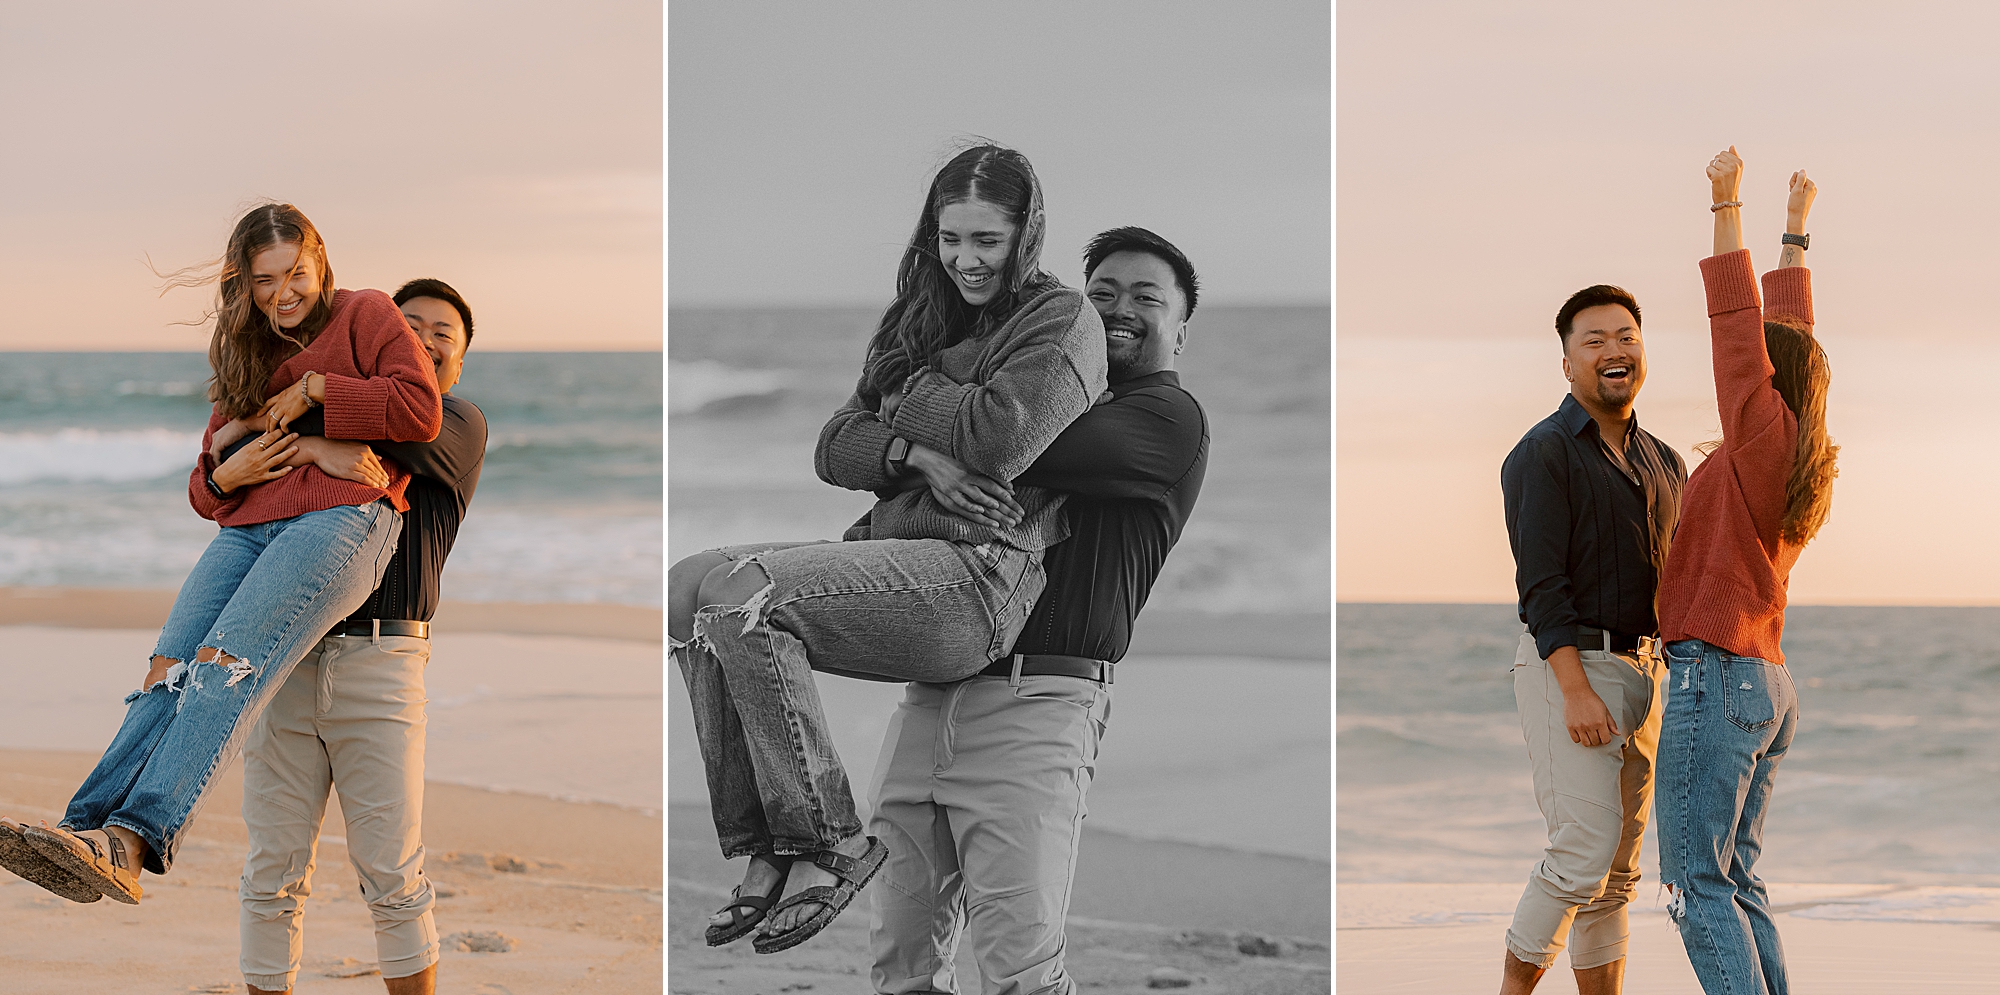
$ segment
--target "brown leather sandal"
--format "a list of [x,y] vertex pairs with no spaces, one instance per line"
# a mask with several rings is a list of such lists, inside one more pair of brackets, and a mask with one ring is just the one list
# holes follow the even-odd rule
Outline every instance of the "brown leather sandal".
[[106,832],[109,854],[94,840],[60,827],[49,827],[45,825],[27,828],[25,838],[33,847],[82,881],[94,887],[104,896],[126,904],[138,905],[143,892],[137,880],[138,871],[125,847],[116,834]]
[[818,885],[810,887],[783,900],[769,910],[767,916],[801,904],[819,903],[822,910],[790,930],[775,934],[760,934],[752,941],[756,953],[774,953],[803,943],[825,928],[846,908],[880,868],[888,855],[888,848],[872,835],[864,854],[857,858],[831,850],[802,854],[796,859],[811,862],[833,873],[841,882],[836,886]]
[[0,865],[20,877],[70,901],[81,903],[95,902],[103,897],[97,888],[78,878],[28,843],[24,836],[27,826],[0,819]]

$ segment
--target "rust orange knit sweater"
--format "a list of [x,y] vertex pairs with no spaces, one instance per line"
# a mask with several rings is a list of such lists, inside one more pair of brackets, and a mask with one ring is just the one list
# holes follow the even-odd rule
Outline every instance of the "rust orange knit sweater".
[[[432,362],[392,300],[379,290],[336,291],[329,323],[306,348],[278,367],[267,383],[266,397],[291,386],[309,371],[325,376],[325,435],[333,439],[426,442],[436,438],[442,424],[441,399]],[[407,511],[408,471],[385,457],[381,462],[391,477],[386,489],[330,477],[310,464],[272,481],[235,490],[226,500],[216,498],[205,482],[217,463],[209,451],[214,433],[229,420],[216,410],[202,439],[202,453],[189,481],[190,503],[199,514],[226,527],[274,521],[342,505],[362,505],[387,496],[399,511]]]
[[1678,531],[1660,581],[1658,611],[1663,641],[1697,638],[1736,654],[1783,664],[1781,642],[1789,574],[1802,548],[1781,538],[1786,486],[1796,456],[1797,419],[1774,387],[1763,334],[1763,320],[1787,318],[1812,326],[1810,272],[1802,267],[1779,268],[1762,277],[1766,306],[1760,311],[1758,290],[1747,249],[1701,260],[1711,326],[1714,374],[1723,434],[1722,445],[1691,474],[1684,493]]

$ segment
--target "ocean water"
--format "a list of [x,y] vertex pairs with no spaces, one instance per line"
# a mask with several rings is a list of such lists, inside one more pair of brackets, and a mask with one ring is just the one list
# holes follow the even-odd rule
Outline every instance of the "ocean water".
[[[1871,902],[1864,917],[1948,918],[1961,905],[1978,921],[1999,921],[2000,892],[1952,890],[2000,887],[2000,608],[1794,607],[1787,614],[1785,654],[1801,700],[1799,731],[1778,773],[1758,871],[1766,880],[1793,883],[1876,883],[1909,889]],[[1535,803],[1508,671],[1521,628],[1510,605],[1340,604],[1336,611],[1336,869],[1340,882],[1522,882],[1546,841]],[[1642,866],[1649,882],[1657,879],[1656,834],[1649,826]],[[1864,913],[1829,909],[1823,917]]]
[[[445,596],[461,600],[662,604],[662,379],[659,353],[482,353],[474,348],[455,394],[477,403],[488,418],[490,436],[480,485],[443,577]],[[195,353],[0,353],[0,585],[177,588],[216,530],[188,508],[184,488],[208,417],[206,357]]]
[[[1212,453],[1200,501],[1154,590],[1147,610],[1254,613],[1324,612],[1330,599],[1330,308],[1204,308],[1197,311],[1180,369],[1183,384],[1202,403],[1210,422]],[[835,489],[815,477],[811,452],[822,424],[853,390],[877,311],[862,309],[737,310],[672,309],[668,337],[669,505],[668,554],[671,559],[726,543],[836,537],[874,501],[870,494]]]

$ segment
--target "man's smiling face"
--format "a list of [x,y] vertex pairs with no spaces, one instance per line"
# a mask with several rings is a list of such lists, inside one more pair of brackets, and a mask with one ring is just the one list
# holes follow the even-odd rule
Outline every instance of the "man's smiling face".
[[449,391],[459,379],[468,342],[461,316],[455,307],[447,301],[430,297],[412,297],[401,306],[402,314],[433,362],[440,393]]
[[1127,250],[1108,255],[1089,276],[1086,293],[1102,319],[1106,332],[1106,349],[1110,382],[1117,383],[1173,368],[1177,354],[1184,345],[1187,331],[1185,302],[1174,273],[1166,261],[1149,252]]
[[1632,406],[1645,378],[1645,353],[1638,321],[1627,308],[1618,304],[1605,304],[1584,309],[1576,314],[1564,344],[1563,369],[1572,382],[1572,392],[1585,407],[1593,410],[1622,411]]

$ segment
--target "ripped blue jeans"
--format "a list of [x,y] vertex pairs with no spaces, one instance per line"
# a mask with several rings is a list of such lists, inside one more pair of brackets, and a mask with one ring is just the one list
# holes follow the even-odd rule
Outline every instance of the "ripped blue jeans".
[[[266,523],[220,529],[181,588],[153,655],[178,661],[163,678],[126,696],[128,712],[110,746],[69,803],[61,824],[74,832],[117,826],[136,832],[149,846],[145,869],[163,875],[171,866],[181,835],[197,814],[217,772],[236,756],[247,734],[290,672],[332,626],[359,608],[380,581],[394,552],[402,517],[385,499],[362,506],[342,506]],[[196,662],[202,648],[217,648],[216,662]]]
[[833,848],[863,828],[814,683],[813,670],[866,679],[947,683],[968,677],[1010,650],[1045,582],[1040,555],[993,543],[978,545],[928,539],[746,545],[715,550],[741,568],[753,560],[771,581],[743,606],[702,608],[694,616],[693,639],[673,647],[688,688],[719,842],[726,858],[758,853],[797,854]]
[[1707,995],[1785,995],[1789,988],[1782,945],[1771,912],[1765,885],[1755,872],[1776,770],[1791,744],[1798,723],[1798,699],[1787,667],[1756,658],[1740,656],[1696,638],[1667,644],[1667,699],[1658,749],[1655,803],[1662,880],[1674,893],[1668,908],[1696,975]]

